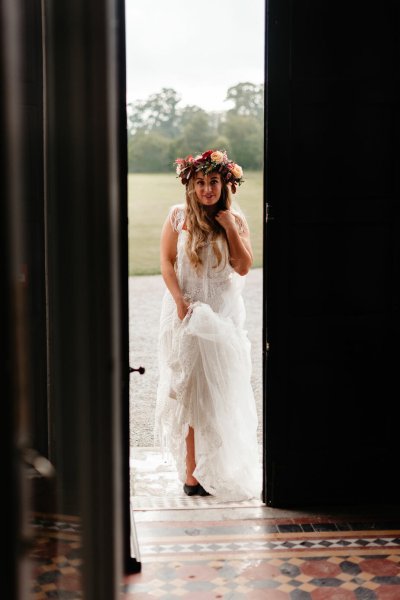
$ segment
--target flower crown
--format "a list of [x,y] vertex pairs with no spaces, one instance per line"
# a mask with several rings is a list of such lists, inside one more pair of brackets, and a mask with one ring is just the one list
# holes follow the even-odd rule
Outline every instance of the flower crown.
[[208,150],[194,157],[190,155],[185,158],[177,158],[174,162],[176,169],[177,176],[181,178],[182,184],[186,185],[195,173],[201,171],[206,175],[212,172],[216,172],[220,174],[222,180],[226,183],[231,185],[232,194],[236,192],[236,186],[244,182],[242,168],[228,158],[226,151],[214,150]]

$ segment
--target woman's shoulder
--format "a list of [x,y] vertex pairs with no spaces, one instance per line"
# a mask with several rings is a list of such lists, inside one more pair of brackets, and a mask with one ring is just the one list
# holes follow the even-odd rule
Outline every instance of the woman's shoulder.
[[181,230],[184,223],[185,217],[185,208],[184,204],[175,204],[170,207],[168,215],[171,225],[174,230],[179,233]]

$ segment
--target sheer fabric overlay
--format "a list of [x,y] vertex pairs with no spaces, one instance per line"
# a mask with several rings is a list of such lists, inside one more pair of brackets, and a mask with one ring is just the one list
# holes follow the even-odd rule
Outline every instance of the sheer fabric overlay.
[[183,205],[175,205],[169,210],[170,223],[178,235],[175,269],[181,289],[190,303],[190,310],[182,322],[178,317],[175,303],[169,291],[165,292],[161,312],[159,342],[159,377],[155,422],[155,437],[165,452],[171,452],[180,478],[183,483],[186,477],[186,438],[190,425],[195,429],[196,468],[193,475],[209,493],[223,500],[240,500],[260,497],[259,464],[257,433],[258,422],[255,401],[251,383],[250,341],[244,328],[245,310],[242,294],[245,277],[239,276],[229,263],[225,241],[218,241],[224,258],[218,266],[210,243],[202,251],[203,268],[197,273],[191,265],[185,250],[187,232],[183,228],[185,213]]

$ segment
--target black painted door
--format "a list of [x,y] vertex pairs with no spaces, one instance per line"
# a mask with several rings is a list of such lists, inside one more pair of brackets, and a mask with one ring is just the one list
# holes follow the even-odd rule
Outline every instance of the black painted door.
[[269,0],[267,15],[267,112],[265,189],[269,208],[265,235],[266,337],[267,342],[265,416],[266,502],[272,506],[351,503],[375,504],[398,500],[393,474],[397,461],[397,423],[394,418],[399,391],[398,370],[399,304],[399,209],[400,131],[399,114],[400,4],[391,0],[360,2]]
[[24,253],[21,266],[21,283],[26,291],[29,328],[29,342],[34,351],[29,375],[31,432],[32,436],[31,444],[35,449],[46,457],[50,456],[49,442],[48,403],[47,390],[48,386],[47,367],[47,305],[45,279],[46,273],[45,240],[46,233],[44,177],[45,173],[44,150],[44,76],[42,21],[42,8],[40,0],[29,1],[25,0],[21,4],[22,8],[21,23],[23,46],[22,66],[23,96],[24,163],[25,207],[24,231],[26,238]]

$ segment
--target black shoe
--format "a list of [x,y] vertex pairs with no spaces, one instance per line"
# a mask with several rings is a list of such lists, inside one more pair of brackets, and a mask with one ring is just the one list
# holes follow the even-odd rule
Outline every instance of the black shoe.
[[199,493],[199,488],[201,488],[200,484],[190,485],[185,483],[183,487],[183,489],[186,495],[191,496],[200,494]]
[[210,493],[205,490],[201,484],[199,484],[199,488],[198,492],[197,492],[199,496],[207,496],[211,495]]

